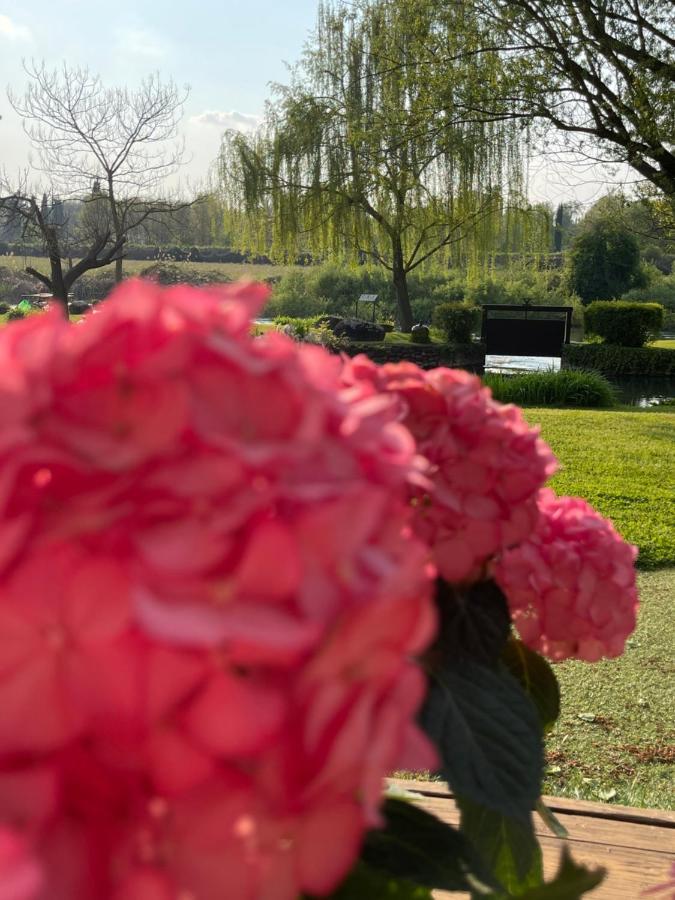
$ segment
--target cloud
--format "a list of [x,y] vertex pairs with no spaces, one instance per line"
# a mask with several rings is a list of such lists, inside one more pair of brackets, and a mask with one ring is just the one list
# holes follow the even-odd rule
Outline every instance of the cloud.
[[166,56],[169,51],[165,41],[158,35],[147,29],[135,27],[125,27],[115,29],[116,50],[127,57],[141,58],[155,60]]
[[208,110],[200,114],[192,117],[191,121],[199,125],[203,125],[216,127],[220,129],[230,129],[247,132],[255,130],[261,124],[261,118],[259,115],[242,113],[235,110],[230,111]]
[[6,38],[13,41],[26,41],[31,40],[32,36],[30,29],[24,25],[20,25],[15,22],[6,15],[0,13],[0,38]]

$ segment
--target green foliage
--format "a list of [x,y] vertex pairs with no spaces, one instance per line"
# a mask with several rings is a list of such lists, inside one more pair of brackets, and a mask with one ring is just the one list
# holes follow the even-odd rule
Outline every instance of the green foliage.
[[563,846],[560,865],[553,881],[530,889],[518,895],[523,900],[576,900],[584,894],[593,890],[602,882],[606,872],[605,868],[590,869],[573,861],[567,846]]
[[[489,21],[466,13],[461,5],[379,0],[354,6],[344,2],[321,6],[312,45],[308,46],[290,87],[280,90],[278,102],[269,106],[264,127],[251,137],[230,133],[224,138],[219,171],[229,206],[228,217],[240,243],[288,260],[307,250],[316,259],[328,253],[355,261],[374,260],[391,271],[402,327],[407,331],[413,323],[406,285],[408,275],[431,259],[456,264],[474,260],[481,248],[497,246],[501,237],[499,223],[508,201],[523,208],[523,131],[509,114],[465,115],[460,111],[485,109],[501,95],[496,88],[505,76],[500,54],[484,49],[493,43]],[[541,209],[529,217],[530,209],[520,213],[523,232],[536,243],[542,224]],[[448,120],[439,128],[440,109]],[[481,53],[466,51],[481,46]],[[509,103],[500,101],[505,113]]]
[[444,303],[435,308],[432,321],[434,325],[442,331],[449,342],[454,343],[470,343],[473,331],[477,329],[480,320],[481,310],[475,306]]
[[503,403],[513,403],[523,406],[565,406],[583,408],[604,408],[613,406],[615,402],[615,392],[609,381],[598,372],[572,369],[563,369],[556,372],[532,372],[517,374],[485,373],[482,380],[492,391],[494,398]]
[[422,716],[423,726],[438,749],[442,759],[442,772],[452,789],[458,796],[520,822],[526,823],[539,796],[543,767],[543,752],[540,726],[535,708],[516,680],[504,670],[496,670],[484,665],[466,661],[459,667],[447,661],[442,670],[434,672]]
[[533,826],[531,817],[511,817],[485,806],[460,797],[458,801],[461,813],[461,831],[480,851],[482,860],[494,877],[500,882],[507,893],[494,895],[500,897],[520,896],[527,888],[540,886],[543,881],[542,856]]
[[367,838],[362,857],[368,865],[427,888],[449,891],[473,891],[473,896],[485,896],[499,886],[487,868],[483,865],[470,842],[453,827],[407,801],[390,798],[385,803],[383,811],[386,824],[384,829],[371,832]]
[[282,330],[286,325],[291,327],[295,336],[300,339],[304,339],[312,329],[316,327],[321,316],[313,316],[305,318],[294,317],[287,315],[281,315],[275,317],[273,321],[277,330]]
[[609,376],[645,375],[664,376],[675,376],[675,351],[670,349],[645,347],[633,348],[623,347],[606,344],[572,344],[563,346],[563,366],[593,370]]
[[625,291],[640,284],[640,253],[636,238],[626,227],[611,219],[601,218],[589,222],[584,229],[575,239],[570,256],[570,287],[586,304],[596,300],[607,300],[620,297]]
[[22,309],[18,307],[14,307],[7,312],[6,317],[7,321],[17,320],[24,319],[28,314]]
[[595,335],[602,338],[608,344],[626,347],[641,347],[649,340],[659,336],[663,323],[663,306],[655,303],[633,303],[622,301],[605,302],[597,301],[590,304],[584,311],[584,324],[587,334]]
[[508,640],[501,657],[502,662],[528,695],[536,708],[544,731],[548,731],[556,721],[560,713],[560,690],[555,676],[548,662],[511,635]]
[[[341,886],[330,895],[330,900],[383,900],[432,900],[431,892],[426,888],[395,876],[380,871],[367,865],[363,862],[359,862],[349,874]],[[309,897],[305,900],[314,900]]]
[[662,304],[664,308],[664,315],[663,328],[668,331],[675,331],[675,273],[665,277],[656,277],[650,280],[649,286],[641,288],[634,288],[623,295],[622,299],[634,302],[649,302]]

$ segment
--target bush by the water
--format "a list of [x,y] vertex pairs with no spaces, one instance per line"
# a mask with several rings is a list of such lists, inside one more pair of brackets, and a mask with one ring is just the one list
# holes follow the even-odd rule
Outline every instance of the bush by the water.
[[8,321],[24,319],[26,316],[26,312],[18,307],[15,307],[9,310],[6,317]]
[[561,370],[548,372],[533,372],[518,374],[509,374],[485,373],[482,380],[491,389],[495,399],[501,402],[530,406],[559,406],[593,408],[611,407],[615,402],[615,392],[609,381],[602,375],[596,372],[577,370]]
[[648,347],[632,348],[596,343],[598,344],[571,344],[563,346],[562,357],[562,366],[572,368],[583,368],[597,371],[609,376],[637,375],[662,376],[675,376],[675,350]]
[[606,344],[628,347],[642,347],[647,341],[659,336],[663,323],[664,306],[654,303],[634,303],[623,301],[597,301],[589,305],[584,312],[584,324],[586,333],[602,338]]
[[477,327],[481,311],[478,307],[461,304],[444,303],[435,308],[433,318],[433,324],[443,332],[447,340],[452,343],[470,343],[473,330]]

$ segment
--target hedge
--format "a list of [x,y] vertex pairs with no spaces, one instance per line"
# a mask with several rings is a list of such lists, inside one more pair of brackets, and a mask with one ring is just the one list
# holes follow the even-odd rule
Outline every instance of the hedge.
[[590,304],[584,311],[584,325],[586,333],[600,337],[608,344],[632,348],[641,347],[649,340],[657,337],[663,325],[664,308],[661,304],[619,301],[597,301]]
[[575,368],[592,369],[610,376],[636,375],[655,376],[675,376],[675,350],[648,347],[632,348],[603,344],[570,344],[563,347],[562,364],[563,368]]

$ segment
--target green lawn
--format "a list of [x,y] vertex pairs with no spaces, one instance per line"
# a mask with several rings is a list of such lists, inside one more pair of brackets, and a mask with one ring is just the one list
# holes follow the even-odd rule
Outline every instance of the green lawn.
[[646,569],[675,565],[675,412],[663,410],[589,410],[528,408],[524,411],[529,422],[541,425],[542,435],[554,450],[562,467],[551,483],[558,493],[582,496],[613,521],[620,532],[640,548],[639,568]]
[[547,741],[547,774],[544,786],[545,793],[641,807],[675,808],[675,631],[675,568],[642,574],[639,579],[641,605],[637,630],[629,640],[624,655],[618,659],[591,664],[574,661],[556,665],[555,670],[561,686],[562,700],[561,716]]
[[657,340],[650,343],[649,346],[652,347],[667,349],[671,349],[675,350],[675,339],[663,339],[661,340]]
[[[675,808],[675,595],[675,568],[663,568],[659,571],[642,572],[639,579],[641,606],[637,628],[621,658],[593,664],[569,662],[555,666],[562,690],[562,714],[548,741],[548,772],[544,787],[545,793],[638,806]],[[601,411],[527,409],[528,421],[542,425],[542,434],[557,454],[563,468],[551,482],[558,492],[583,496],[605,515],[610,517],[625,537],[640,546],[639,566],[644,570],[675,565],[675,413],[661,410]]]

